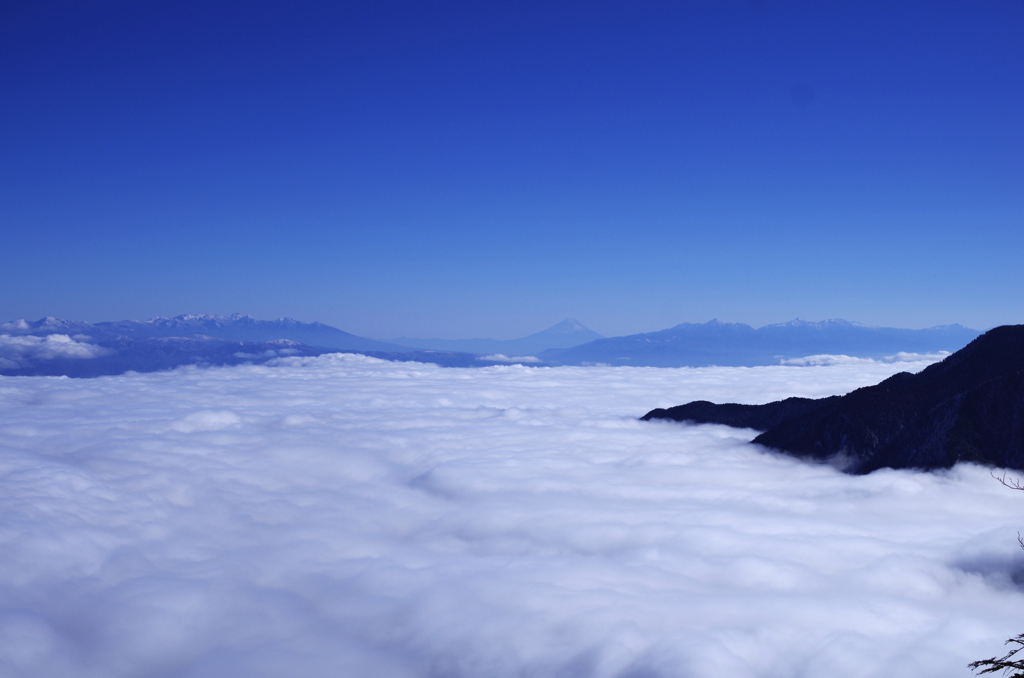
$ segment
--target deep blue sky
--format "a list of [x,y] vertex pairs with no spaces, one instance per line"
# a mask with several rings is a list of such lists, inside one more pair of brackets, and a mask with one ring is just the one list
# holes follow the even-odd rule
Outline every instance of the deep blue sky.
[[608,336],[713,319],[753,323],[836,317],[907,328],[957,322],[980,329],[1024,320],[1024,2],[808,2],[586,3],[176,2],[3,2],[0,13],[0,320],[50,315],[91,321],[208,312],[319,320],[365,336],[514,337],[532,333],[571,315]]

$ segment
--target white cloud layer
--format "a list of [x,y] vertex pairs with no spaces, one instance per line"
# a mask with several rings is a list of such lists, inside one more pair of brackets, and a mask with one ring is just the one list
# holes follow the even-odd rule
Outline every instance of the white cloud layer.
[[525,368],[447,369],[347,355],[280,359],[275,365],[201,369],[94,379],[0,378],[0,675],[16,678],[346,676],[485,678],[558,676],[563,678],[966,677],[966,662],[1000,652],[1003,638],[1024,631],[1023,596],[1012,577],[1024,565],[1015,543],[1024,497],[997,484],[985,469],[966,465],[938,475],[888,470],[856,478],[750,446],[751,431],[635,420],[647,410],[699,399],[746,402],[841,393],[925,363],[858,362],[811,368]]
[[235,352],[233,356],[243,359],[264,359],[294,355],[300,352],[298,349],[290,348],[285,348],[281,349],[268,349],[259,353],[239,352]]
[[476,360],[485,361],[512,363],[539,363],[543,360],[534,356],[507,356],[503,354],[493,354],[479,357]]
[[12,336],[0,333],[0,368],[17,368],[38,360],[47,360],[61,358],[85,359],[99,357],[108,353],[107,349],[84,341],[85,337],[72,337],[62,334],[55,334],[42,337],[34,336]]
[[[844,364],[854,364],[858,363],[865,364],[880,362],[875,359],[849,356],[844,355],[819,354],[799,358],[785,359],[780,359],[780,364],[791,366],[824,366]],[[941,360],[950,354],[947,350],[932,354],[924,354],[900,352],[894,355],[884,357],[881,362],[894,363],[906,363],[933,362]]]

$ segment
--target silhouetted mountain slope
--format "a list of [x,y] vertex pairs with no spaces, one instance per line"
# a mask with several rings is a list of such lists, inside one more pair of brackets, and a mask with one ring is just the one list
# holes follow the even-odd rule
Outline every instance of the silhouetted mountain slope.
[[917,330],[870,327],[842,320],[809,322],[798,319],[787,323],[769,325],[756,329],[742,323],[721,323],[714,320],[704,324],[684,323],[663,331],[597,340],[568,349],[544,351],[537,356],[552,365],[604,364],[667,367],[696,366],[747,366],[779,364],[780,360],[823,354],[878,358],[902,352],[925,353],[957,350],[980,333],[956,324]]
[[757,406],[721,405],[699,402],[646,414],[645,419],[664,418],[747,426],[765,431],[753,442],[794,455],[819,460],[840,459],[850,473],[867,473],[882,467],[931,469],[949,467],[961,460],[1024,470],[1024,325],[996,327],[951,356],[917,374],[899,373],[876,385],[855,390],[844,396],[804,402],[794,408],[783,401]]
[[824,403],[839,396],[820,400],[795,397],[762,405],[724,404],[715,404],[708,401],[697,401],[667,409],[658,408],[644,415],[641,420],[666,419],[696,423],[709,423],[722,424],[739,428],[749,428],[761,431],[765,431],[785,420],[820,407]]
[[600,334],[584,326],[575,319],[567,319],[549,328],[523,338],[508,340],[482,339],[463,339],[459,340],[400,338],[394,340],[405,346],[438,350],[470,352],[482,355],[493,354],[502,354],[508,356],[534,355],[542,351],[555,348],[567,348],[601,338]]

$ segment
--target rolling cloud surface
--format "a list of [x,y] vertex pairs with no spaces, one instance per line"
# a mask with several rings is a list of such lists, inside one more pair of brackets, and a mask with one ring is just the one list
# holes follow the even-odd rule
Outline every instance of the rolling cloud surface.
[[348,355],[280,359],[270,366],[198,369],[91,379],[0,377],[0,675],[26,678],[305,676],[645,678],[967,676],[966,662],[1000,653],[1004,637],[1024,631],[1023,596],[1013,578],[1024,562],[1014,539],[1024,517],[1024,496],[1001,487],[983,467],[961,466],[942,474],[887,470],[856,478],[750,446],[753,431],[635,420],[649,409],[701,399],[755,403],[796,395],[814,397],[842,393],[929,362],[844,361],[811,367],[711,368],[441,368]]

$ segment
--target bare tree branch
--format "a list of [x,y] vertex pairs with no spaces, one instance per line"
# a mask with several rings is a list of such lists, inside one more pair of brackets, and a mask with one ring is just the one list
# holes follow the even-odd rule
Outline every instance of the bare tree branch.
[[[1010,661],[1012,656],[1024,649],[1024,634],[1021,635],[1008,639],[1005,644],[1015,643],[1018,646],[1002,657],[997,659],[995,657],[974,662],[968,665],[973,671],[982,674],[992,673],[1002,670],[1006,675],[1012,670],[1018,671],[1010,675],[1006,678],[1024,678],[1024,660],[1018,660]],[[979,667],[983,670],[978,671]]]
[[[1024,678],[1024,660],[1011,660],[1013,656],[1024,649],[1024,634],[1006,640],[1006,644],[1014,644],[1018,646],[999,659],[995,657],[973,662],[968,665],[973,671],[979,674],[987,674],[1002,671],[1007,678]],[[1024,491],[1024,485],[1019,478],[1008,479],[1005,470],[1001,475],[997,475],[992,471],[991,476],[1007,488]],[[1020,547],[1024,550],[1024,538],[1018,531],[1017,540]],[[1010,676],[1011,671],[1016,671]]]
[[1001,475],[997,476],[994,472],[991,473],[992,477],[1008,488],[1016,490],[1024,491],[1024,484],[1022,484],[1019,478],[1007,479],[1005,470]]

